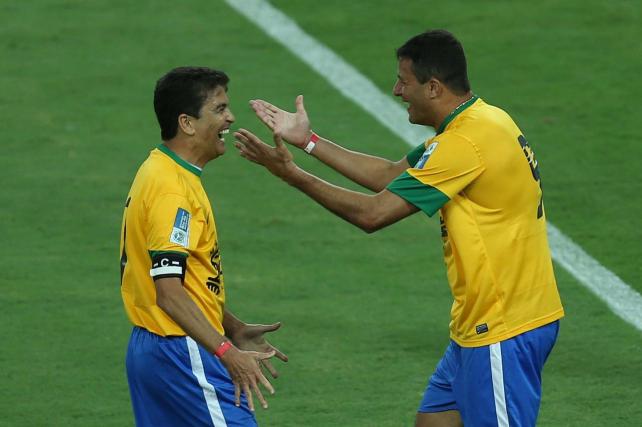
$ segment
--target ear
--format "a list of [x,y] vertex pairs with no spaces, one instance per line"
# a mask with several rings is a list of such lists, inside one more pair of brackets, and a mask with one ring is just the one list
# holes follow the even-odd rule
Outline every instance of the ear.
[[431,77],[425,84],[426,95],[428,99],[433,100],[439,98],[442,94],[444,89],[443,85],[440,81],[433,77]]
[[186,114],[180,114],[178,117],[178,126],[181,131],[190,136],[192,136],[197,132],[193,126],[193,118]]

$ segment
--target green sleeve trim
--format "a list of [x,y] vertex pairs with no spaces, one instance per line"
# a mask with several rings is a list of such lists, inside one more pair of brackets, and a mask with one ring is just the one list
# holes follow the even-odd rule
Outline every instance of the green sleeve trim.
[[189,255],[186,253],[175,251],[151,251],[151,250],[147,252],[149,252],[150,258],[152,258],[160,254],[173,254],[185,257],[186,259]]
[[410,166],[413,167],[415,166],[425,151],[426,150],[425,145],[426,144],[422,143],[419,145],[407,154],[406,158]]
[[390,191],[412,204],[424,212],[429,216],[433,216],[442,206],[450,200],[446,195],[436,188],[421,182],[411,175],[406,171],[399,176],[389,184],[386,188]]

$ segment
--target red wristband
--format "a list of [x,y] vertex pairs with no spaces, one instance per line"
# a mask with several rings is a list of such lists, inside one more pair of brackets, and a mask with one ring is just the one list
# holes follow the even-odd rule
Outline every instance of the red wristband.
[[303,148],[306,153],[310,154],[311,152],[314,148],[319,139],[319,137],[316,133],[312,132],[309,140],[305,147]]
[[229,341],[223,341],[215,351],[214,354],[220,359],[232,346],[231,342]]

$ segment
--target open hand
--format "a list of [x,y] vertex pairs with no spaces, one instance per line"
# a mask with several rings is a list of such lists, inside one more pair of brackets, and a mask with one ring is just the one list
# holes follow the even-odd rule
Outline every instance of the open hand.
[[310,136],[311,129],[309,119],[303,103],[303,95],[298,95],[295,101],[296,113],[291,113],[283,110],[264,100],[251,100],[250,105],[253,109],[256,115],[273,133],[281,135],[284,140],[289,143],[300,148],[304,148]]
[[[265,339],[264,334],[270,332],[276,331],[281,327],[281,322],[269,325],[251,324],[245,324],[231,337],[230,337],[235,346],[242,350],[247,350],[265,353],[274,352],[274,356],[278,358],[284,362],[288,362],[288,357]],[[263,367],[269,371],[273,378],[278,378],[278,371],[273,367],[269,359],[261,359],[260,362]]]
[[259,366],[259,361],[269,359],[275,355],[274,351],[263,353],[252,351],[242,351],[232,346],[221,358],[221,362],[225,365],[232,379],[235,389],[235,405],[240,407],[240,399],[241,391],[246,395],[250,411],[254,411],[253,392],[257,397],[262,407],[267,410],[268,405],[257,384],[261,383],[270,394],[274,394],[274,389],[271,384],[264,376]]
[[296,167],[292,160],[292,155],[285,146],[282,141],[281,137],[277,132],[273,135],[275,147],[268,145],[248,130],[240,129],[234,135],[237,141],[235,145],[241,156],[251,161],[264,166],[273,174],[282,178],[288,175],[291,170]]

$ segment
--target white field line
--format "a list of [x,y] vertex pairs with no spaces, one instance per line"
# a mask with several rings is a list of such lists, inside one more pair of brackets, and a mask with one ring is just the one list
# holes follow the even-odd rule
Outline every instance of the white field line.
[[[408,123],[406,110],[389,96],[383,93],[369,80],[357,70],[328,48],[303,31],[294,21],[264,0],[225,0],[227,4],[244,16],[281,44],[326,80],[342,94],[368,112],[376,120],[410,145],[414,147],[432,134],[429,128],[414,126]],[[642,296],[612,272],[608,270],[549,222],[548,227],[549,242],[554,260],[586,287],[606,303],[613,312],[642,332]]]

